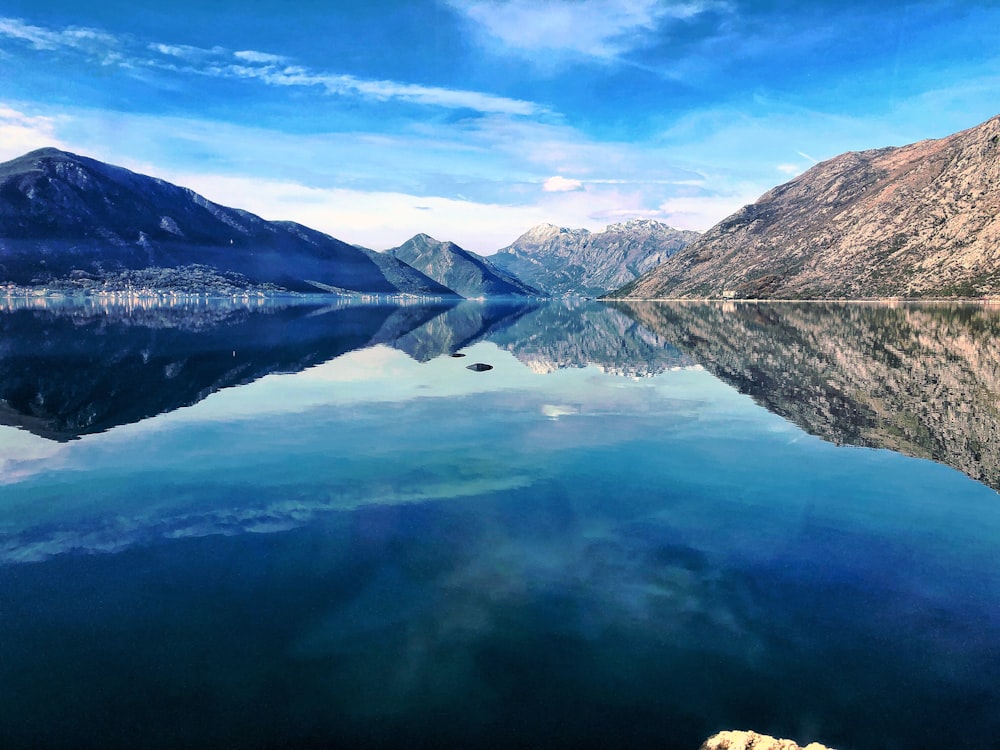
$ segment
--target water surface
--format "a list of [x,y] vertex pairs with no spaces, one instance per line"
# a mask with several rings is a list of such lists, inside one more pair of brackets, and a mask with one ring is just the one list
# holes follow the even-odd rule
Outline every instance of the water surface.
[[848,748],[944,748],[1000,735],[1000,505],[996,494],[997,314],[985,308],[883,308],[848,306],[633,306],[467,304],[438,306],[213,306],[211,310],[16,309],[1,316],[0,435],[0,747],[647,746],[691,749],[720,728],[745,728]]

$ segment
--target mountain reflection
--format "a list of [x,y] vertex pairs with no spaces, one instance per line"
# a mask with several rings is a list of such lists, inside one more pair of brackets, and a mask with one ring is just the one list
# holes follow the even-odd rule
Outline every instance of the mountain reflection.
[[1000,487],[1000,308],[977,305],[875,305],[832,303],[622,303],[615,307],[672,343],[716,376],[807,431],[835,443],[887,449],[947,464],[996,489]]
[[46,438],[66,440],[133,422],[195,403],[220,388],[248,383],[273,372],[295,372],[367,345],[395,310],[377,306],[351,306],[333,310],[308,306],[277,306],[199,305],[171,307],[62,306],[42,309],[17,309],[0,315],[0,423],[19,426]]
[[66,441],[194,404],[219,389],[246,384],[271,373],[295,373],[358,349],[380,344],[396,348],[422,363],[482,341],[493,342],[539,374],[567,367],[595,366],[611,374],[639,377],[697,364],[810,433],[836,443],[881,448],[945,463],[992,487],[1000,490],[1000,310],[991,307],[943,305],[886,306],[838,303],[633,303],[472,301],[425,304],[282,303],[274,300],[182,305],[62,304],[33,299],[9,306],[0,315],[0,424],[17,426],[52,440]]
[[594,364],[608,371],[647,376],[691,361],[620,312],[596,303],[525,303],[512,300],[469,301],[422,304],[289,303],[272,300],[178,304],[106,304],[93,299],[82,305],[56,300],[35,299],[10,301],[0,314],[0,423],[20,427],[46,438],[63,442],[194,404],[217,390],[248,383],[272,373],[295,373],[358,349],[383,344],[400,350],[422,363],[482,341],[493,341],[539,372]]

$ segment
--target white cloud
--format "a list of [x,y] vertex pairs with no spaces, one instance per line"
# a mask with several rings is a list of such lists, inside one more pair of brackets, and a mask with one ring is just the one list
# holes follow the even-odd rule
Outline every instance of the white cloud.
[[611,223],[635,217],[656,218],[677,228],[703,231],[764,192],[752,186],[726,194],[672,198],[655,205],[641,189],[622,190],[619,186],[598,186],[592,189],[537,194],[524,203],[515,205],[393,192],[314,188],[288,181],[191,173],[177,174],[159,172],[158,176],[191,188],[215,202],[240,207],[272,220],[292,220],[323,231],[342,240],[379,250],[397,246],[419,232],[456,243],[469,250],[488,255],[509,244],[530,227],[544,223],[599,231]]
[[[294,220],[347,241],[378,249],[396,246],[420,231],[454,241],[468,249],[488,254],[508,244],[530,227],[545,222],[600,231],[608,223],[631,217],[661,217],[681,228],[706,229],[731,211],[730,199],[721,205],[712,194],[732,194],[725,177],[711,179],[673,167],[671,153],[639,144],[592,142],[573,129],[496,116],[480,118],[464,129],[421,126],[417,131],[389,136],[362,133],[288,134],[244,125],[86,110],[63,110],[59,118],[30,117],[10,108],[0,111],[0,124],[19,129],[20,136],[8,155],[10,159],[38,146],[55,145],[188,187],[223,205],[243,208],[269,219]],[[660,206],[671,195],[703,194],[668,212]],[[585,174],[596,165],[616,176]],[[211,154],[213,173],[204,172],[205,154]],[[573,176],[546,177],[564,169]]]
[[496,40],[508,49],[527,55],[542,52],[559,52],[603,59],[612,59],[630,50],[643,45],[664,21],[689,19],[711,9],[728,8],[728,3],[709,0],[682,2],[655,0],[589,0],[585,3],[572,0],[450,0],[451,5],[473,22],[476,31]]
[[654,217],[678,229],[686,229],[704,231],[710,228],[723,219],[746,205],[754,203],[763,191],[757,187],[749,185],[736,192],[724,195],[681,197],[668,199],[661,204]]
[[445,240],[451,240],[467,249],[483,253],[491,253],[509,243],[527,228],[545,221],[551,214],[543,205],[533,204],[513,206],[433,196],[419,196],[398,192],[367,191],[313,188],[293,182],[201,174],[176,174],[166,178],[190,188],[216,202],[240,207],[272,220],[292,220],[323,231],[345,241],[380,250],[399,245],[420,231]]
[[786,175],[793,176],[798,174],[804,170],[798,164],[784,163],[776,166],[776,170]]
[[0,161],[6,161],[20,156],[29,151],[48,146],[65,147],[64,143],[56,136],[58,119],[54,117],[40,116],[27,114],[0,102]]
[[584,189],[583,184],[580,180],[570,179],[560,176],[553,176],[543,182],[543,190],[546,192],[564,192],[579,191]]

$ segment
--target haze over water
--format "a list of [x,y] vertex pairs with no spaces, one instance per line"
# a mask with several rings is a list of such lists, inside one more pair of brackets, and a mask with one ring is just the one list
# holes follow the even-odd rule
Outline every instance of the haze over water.
[[1000,511],[996,448],[1000,312],[987,308],[824,305],[643,305],[466,303],[431,307],[336,306],[14,310],[0,314],[0,422],[0,461],[0,747],[652,746],[690,749],[721,728],[746,728],[842,748],[947,747],[998,736],[1000,695]]

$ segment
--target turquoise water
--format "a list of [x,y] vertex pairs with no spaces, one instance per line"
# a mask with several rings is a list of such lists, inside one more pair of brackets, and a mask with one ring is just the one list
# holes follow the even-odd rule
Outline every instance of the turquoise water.
[[[941,462],[821,439],[738,391],[685,339],[604,307],[349,310],[235,311],[199,328],[190,317],[78,314],[71,328],[79,362],[59,376],[71,345],[45,347],[67,321],[66,314],[7,312],[6,378],[30,372],[37,394],[19,380],[2,396],[30,429],[0,426],[0,747],[33,747],[646,746],[692,748],[720,728],[746,728],[844,748],[945,747],[1000,736],[1000,503],[996,490]],[[112,395],[128,391],[135,407],[115,424]],[[165,391],[193,370],[204,374],[168,397]],[[147,417],[143,406],[189,404]],[[146,401],[120,384],[150,384]],[[388,336],[390,317],[410,321]],[[89,344],[103,356],[82,365]],[[466,369],[474,361],[494,366],[484,373]]]

